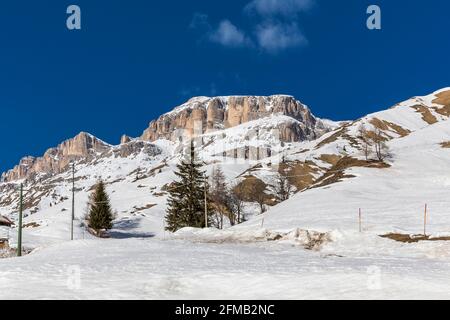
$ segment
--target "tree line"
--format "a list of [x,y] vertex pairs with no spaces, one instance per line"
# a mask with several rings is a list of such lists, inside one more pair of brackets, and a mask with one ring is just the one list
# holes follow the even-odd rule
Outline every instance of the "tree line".
[[[244,206],[246,202],[252,202],[257,204],[262,215],[266,210],[267,201],[271,197],[265,192],[271,190],[278,203],[287,200],[293,192],[293,187],[286,176],[280,175],[273,185],[268,185],[256,178],[245,186],[242,182],[228,185],[224,172],[220,166],[214,167],[209,178],[201,168],[206,164],[199,160],[196,154],[193,142],[191,142],[189,153],[182,158],[175,171],[177,179],[170,184],[167,191],[169,194],[165,219],[166,224],[165,229],[174,232],[185,227],[203,228],[210,227],[221,229],[228,225],[233,226],[246,221]],[[106,231],[112,228],[115,217],[103,180],[99,180],[95,186],[89,200],[87,211],[85,218],[89,231],[95,235],[100,236]]]
[[204,164],[198,160],[193,143],[191,143],[189,156],[181,160],[175,173],[178,179],[171,184],[168,189],[169,196],[166,217],[166,230],[173,232],[185,227],[203,228],[208,227],[223,229],[227,223],[232,226],[247,221],[243,210],[245,202],[254,202],[258,204],[261,214],[265,212],[268,195],[266,193],[267,189],[273,190],[279,202],[287,200],[292,193],[293,189],[287,177],[280,175],[274,186],[267,186],[260,180],[248,187],[241,183],[228,185],[223,171],[220,166],[214,167],[210,177],[207,177],[206,172],[201,170]]

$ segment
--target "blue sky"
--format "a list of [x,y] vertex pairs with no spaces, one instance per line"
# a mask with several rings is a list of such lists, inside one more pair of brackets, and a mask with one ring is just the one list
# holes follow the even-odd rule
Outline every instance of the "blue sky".
[[[120,1],[94,0],[1,1],[0,8],[0,134],[2,138],[0,171],[10,168],[24,155],[40,155],[48,148],[85,130],[111,143],[117,143],[121,134],[140,135],[150,121],[192,96],[246,94],[256,95],[291,94],[310,106],[316,115],[337,120],[354,119],[371,112],[386,108],[411,96],[425,94],[450,84],[449,2],[441,0],[416,1],[398,0],[277,0],[213,1],[209,0],[159,1],[137,0]],[[69,31],[66,27],[66,8],[72,4],[80,5],[82,12],[82,31]],[[366,28],[366,8],[372,4],[380,5],[382,12],[382,31],[371,31]]]

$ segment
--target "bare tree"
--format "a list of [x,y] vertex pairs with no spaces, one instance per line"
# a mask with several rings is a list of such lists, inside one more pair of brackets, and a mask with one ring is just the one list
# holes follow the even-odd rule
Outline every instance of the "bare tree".
[[243,212],[243,208],[245,203],[245,193],[244,186],[240,183],[239,183],[232,188],[231,187],[230,197],[230,201],[231,207],[236,218],[236,219],[235,223],[239,224],[246,220],[245,219]]
[[219,229],[223,229],[224,221],[224,216],[229,214],[228,202],[229,204],[228,198],[229,196],[225,180],[225,176],[223,172],[220,167],[214,167],[211,177],[211,181],[210,198],[212,202],[212,206],[216,214],[216,224]]
[[373,135],[371,139],[373,143],[375,148],[375,152],[376,156],[379,161],[383,161],[390,155],[390,151],[389,148],[386,143],[386,139],[383,134],[383,132],[381,129],[377,128]]
[[362,142],[363,151],[366,161],[368,161],[370,156],[372,153],[372,145],[370,135],[366,128],[364,124],[361,124],[358,128],[358,137]]
[[266,212],[267,210],[265,205],[266,199],[266,195],[264,191],[260,192],[258,192],[255,197],[255,199],[258,204],[260,208],[260,213],[262,214]]

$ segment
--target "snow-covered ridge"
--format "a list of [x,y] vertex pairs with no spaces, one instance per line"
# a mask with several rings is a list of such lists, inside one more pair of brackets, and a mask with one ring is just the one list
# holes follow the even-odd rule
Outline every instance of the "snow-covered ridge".
[[[222,96],[218,96],[212,97],[204,96],[192,97],[186,102],[174,108],[173,110],[166,113],[162,116],[172,116],[178,113],[187,109],[192,109],[199,105],[206,104],[206,109],[210,108],[208,104],[211,100],[216,100],[221,101],[224,107],[223,110],[228,110],[229,104],[230,99],[242,99],[246,98],[259,99],[263,99],[269,102],[281,98],[290,98],[294,99],[293,95],[277,94],[273,94],[275,95],[265,96],[239,95]],[[270,111],[272,107],[269,103],[266,111]],[[297,102],[301,103],[300,101]]]
[[314,139],[335,128],[337,124],[327,121],[322,121],[314,116],[309,108],[293,97],[288,95],[275,95],[271,96],[230,96],[208,97],[196,97],[151,122],[140,138],[143,140],[154,141],[162,138],[175,141],[179,138],[179,131],[185,131],[181,134],[189,136],[201,133],[231,128],[245,123],[275,115],[282,115],[290,117],[300,122],[301,127],[291,129],[299,135],[293,134],[289,136],[293,141],[303,141],[305,138],[309,140]]

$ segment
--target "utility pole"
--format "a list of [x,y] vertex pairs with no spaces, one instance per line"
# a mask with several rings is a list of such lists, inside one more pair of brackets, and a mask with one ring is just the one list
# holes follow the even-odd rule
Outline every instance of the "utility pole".
[[72,163],[72,204],[71,223],[71,240],[75,239],[74,238],[73,234],[74,232],[74,228],[75,210],[75,163]]
[[427,217],[427,204],[425,204],[424,219],[424,236],[428,235],[426,233]]
[[20,187],[20,195],[19,212],[18,231],[18,239],[17,252],[17,256],[20,257],[22,256],[22,226],[23,206],[23,185],[21,182]]
[[359,231],[361,234],[362,230],[362,216],[361,207],[359,210]]
[[204,197],[205,215],[205,228],[208,228],[208,215],[207,198],[207,178],[205,173],[204,180]]

